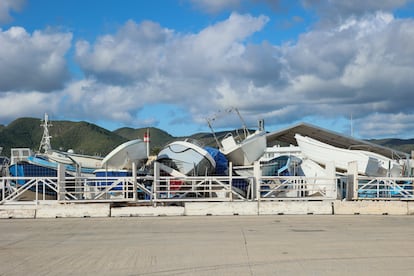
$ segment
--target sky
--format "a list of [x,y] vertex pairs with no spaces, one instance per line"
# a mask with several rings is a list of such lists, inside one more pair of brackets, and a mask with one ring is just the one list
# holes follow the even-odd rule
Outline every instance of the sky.
[[414,138],[414,0],[303,0],[299,1],[277,0],[78,0],[65,1],[47,0],[0,0],[0,124],[6,125],[20,117],[42,118],[46,112],[51,120],[88,121],[110,130],[126,127],[138,128],[149,127],[161,128],[174,136],[185,136],[200,132],[209,132],[207,120],[215,118],[211,125],[217,131],[239,128],[243,124],[232,110],[237,109],[248,127],[256,126],[258,120],[264,119],[266,130],[272,132],[303,122],[362,139],[379,138]]

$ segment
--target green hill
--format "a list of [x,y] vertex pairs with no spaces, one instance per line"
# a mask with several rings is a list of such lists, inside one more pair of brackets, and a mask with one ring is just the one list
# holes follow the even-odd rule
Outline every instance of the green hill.
[[[197,133],[187,137],[175,137],[160,129],[156,128],[141,128],[135,129],[126,127],[118,129],[114,131],[110,131],[91,123],[86,122],[56,121],[51,121],[52,125],[49,129],[49,133],[52,137],[51,142],[52,148],[64,151],[71,149],[78,153],[105,156],[112,150],[119,145],[129,140],[138,139],[143,139],[146,131],[149,130],[151,143],[151,154],[157,154],[161,148],[170,142],[176,140],[182,140],[188,138],[196,140],[205,146],[217,147],[217,144],[213,137],[212,133]],[[10,156],[10,149],[16,147],[26,147],[38,151],[43,132],[40,119],[34,118],[19,118],[7,125],[8,126],[0,125],[0,147],[3,147],[3,155]],[[375,139],[370,142],[405,152],[410,153],[414,148],[414,139]],[[221,140],[228,132],[216,132],[217,139]]]
[[[105,129],[90,123],[85,122],[53,121],[52,125],[49,129],[49,133],[52,137],[51,142],[52,148],[65,151],[71,149],[78,153],[93,155],[105,155],[118,145],[128,140],[125,138]],[[30,148],[36,152],[39,148],[43,132],[40,119],[32,118],[19,118],[0,130],[0,144],[3,148],[3,154],[9,156],[11,148],[20,147],[25,147]]]
[[126,139],[131,140],[139,138],[140,139],[144,139],[145,134],[148,130],[149,131],[151,146],[156,147],[161,147],[165,145],[168,141],[172,141],[176,138],[166,132],[157,128],[149,127],[151,128],[145,128],[135,129],[127,127],[125,127],[115,130],[114,133]]
[[403,139],[390,138],[386,139],[374,139],[370,140],[370,142],[383,146],[391,148],[402,152],[411,153],[411,151],[414,151],[414,139]]

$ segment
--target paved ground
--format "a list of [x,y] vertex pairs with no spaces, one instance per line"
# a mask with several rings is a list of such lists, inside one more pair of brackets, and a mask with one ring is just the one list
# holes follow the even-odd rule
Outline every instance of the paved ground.
[[414,275],[414,216],[276,216],[188,217],[94,218],[72,219],[0,220],[0,275],[216,275],[400,275]]

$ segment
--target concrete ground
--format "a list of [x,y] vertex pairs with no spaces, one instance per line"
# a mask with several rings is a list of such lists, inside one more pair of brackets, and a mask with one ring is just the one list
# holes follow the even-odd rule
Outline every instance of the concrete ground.
[[414,216],[353,216],[328,215],[324,216],[304,215],[282,216],[224,216],[97,218],[34,219],[0,219],[0,275],[216,275],[399,275],[414,275]]

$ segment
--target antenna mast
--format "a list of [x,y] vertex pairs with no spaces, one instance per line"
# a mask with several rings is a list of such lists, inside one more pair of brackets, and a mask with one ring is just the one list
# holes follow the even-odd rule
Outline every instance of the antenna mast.
[[42,127],[43,127],[43,134],[41,142],[39,148],[39,152],[41,152],[43,148],[44,153],[46,153],[53,148],[51,148],[50,138],[52,138],[53,137],[49,135],[48,127],[53,125],[50,122],[49,124],[48,115],[49,114],[45,113],[43,122],[39,125]]

